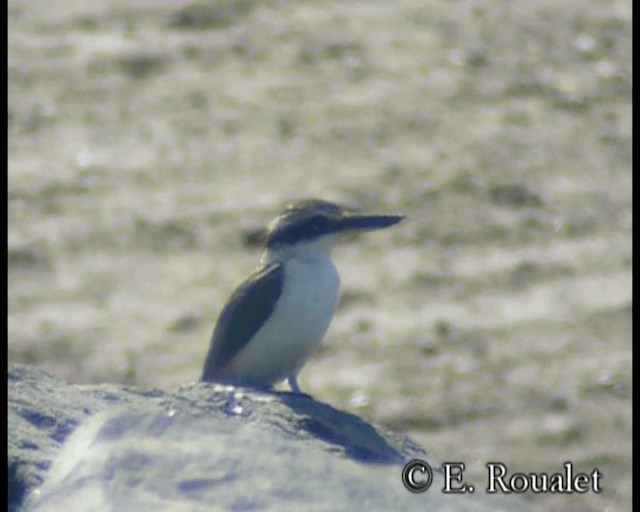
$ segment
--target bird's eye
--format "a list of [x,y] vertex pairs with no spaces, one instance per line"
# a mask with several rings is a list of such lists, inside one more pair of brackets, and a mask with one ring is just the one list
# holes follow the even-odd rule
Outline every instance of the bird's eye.
[[323,231],[326,227],[326,217],[321,215],[316,215],[311,218],[310,227],[316,232],[318,232]]

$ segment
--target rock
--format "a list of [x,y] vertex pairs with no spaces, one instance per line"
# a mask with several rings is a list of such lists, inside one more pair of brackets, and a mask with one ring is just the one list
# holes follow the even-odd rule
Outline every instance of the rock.
[[[495,497],[484,495],[442,495],[442,475],[436,462],[410,438],[383,431],[354,416],[303,395],[259,391],[212,384],[188,384],[172,392],[113,385],[67,385],[35,367],[10,365],[8,375],[8,431],[9,511],[124,511],[301,510],[460,510],[469,511],[522,509],[521,503],[511,499],[503,509]],[[429,493],[411,494],[402,486],[401,475],[403,464],[411,458],[426,459],[434,468],[434,483]]]

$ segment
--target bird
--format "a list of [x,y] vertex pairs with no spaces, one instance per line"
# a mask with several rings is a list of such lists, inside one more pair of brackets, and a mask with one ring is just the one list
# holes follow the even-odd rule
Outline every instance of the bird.
[[269,389],[286,379],[293,393],[303,394],[297,380],[299,372],[322,341],[334,315],[339,297],[340,277],[331,259],[331,250],[343,239],[345,234],[383,229],[395,225],[404,219],[404,215],[382,214],[362,214],[332,202],[320,199],[304,199],[286,205],[285,210],[268,225],[266,235],[266,249],[261,258],[259,267],[235,289],[221,311],[210,340],[201,378],[201,382],[212,382],[263,389]]

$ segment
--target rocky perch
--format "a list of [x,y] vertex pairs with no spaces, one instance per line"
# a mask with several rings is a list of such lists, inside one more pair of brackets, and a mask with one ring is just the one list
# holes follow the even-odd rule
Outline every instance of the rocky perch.
[[522,502],[512,499],[505,501],[481,492],[464,495],[442,495],[442,474],[435,469],[433,487],[420,495],[408,492],[401,482],[402,465],[415,457],[440,467],[410,438],[382,431],[352,414],[346,413],[301,394],[263,392],[212,384],[189,384],[172,392],[115,385],[69,385],[36,368],[22,365],[10,365],[8,372],[8,503],[10,511],[192,511],[237,511],[364,510],[469,511],[524,510]]

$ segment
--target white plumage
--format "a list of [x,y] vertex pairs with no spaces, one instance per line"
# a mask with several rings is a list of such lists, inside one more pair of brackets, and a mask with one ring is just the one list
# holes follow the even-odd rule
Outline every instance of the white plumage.
[[263,257],[263,263],[281,262],[284,266],[285,277],[282,293],[269,320],[256,334],[243,350],[236,356],[230,366],[233,372],[239,376],[262,382],[277,382],[290,377],[295,377],[323,339],[333,316],[338,302],[340,281],[338,273],[330,258],[330,250],[337,236],[327,235],[318,240],[297,244],[293,247],[278,251],[268,251]]

